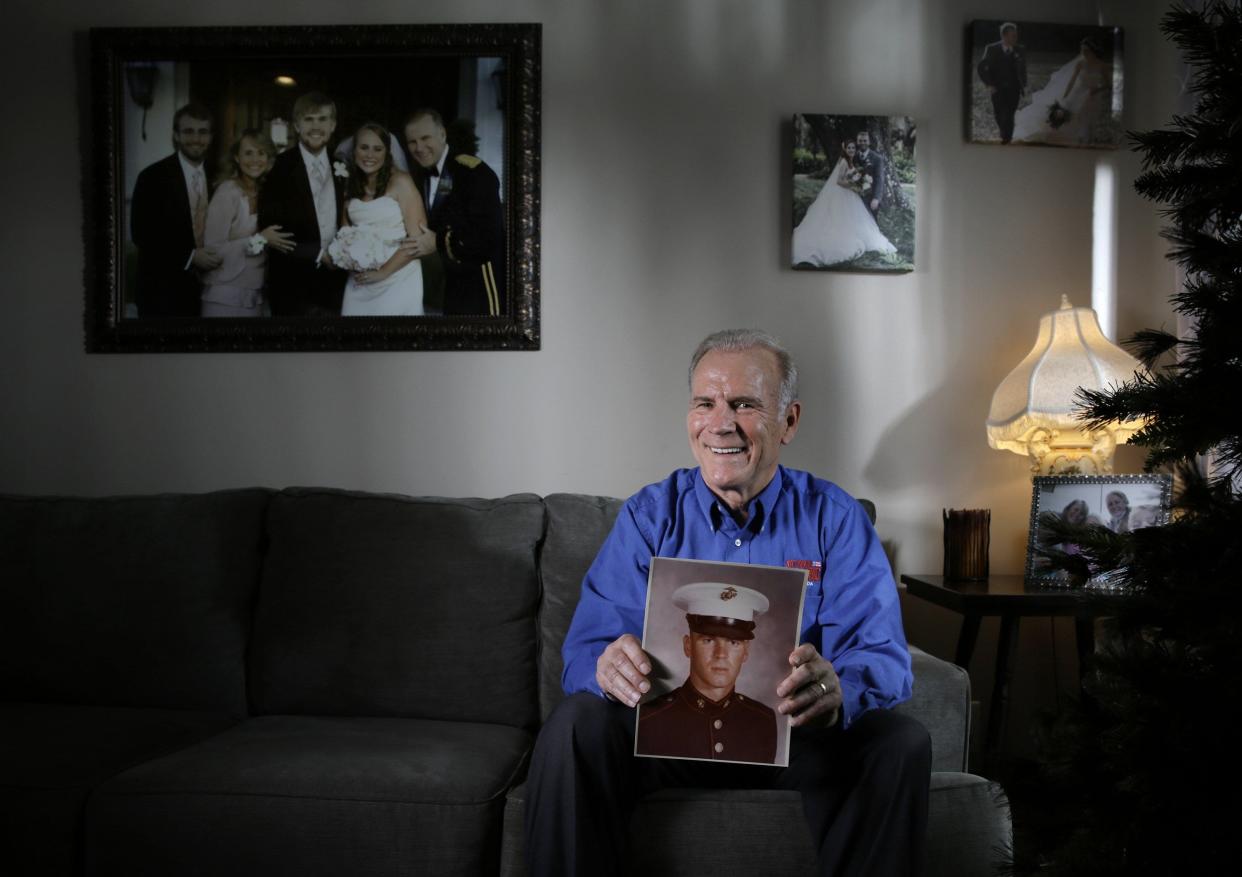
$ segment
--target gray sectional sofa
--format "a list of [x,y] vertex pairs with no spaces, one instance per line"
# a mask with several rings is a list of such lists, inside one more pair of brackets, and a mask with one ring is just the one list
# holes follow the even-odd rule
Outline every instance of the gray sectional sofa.
[[[204,494],[101,498],[0,497],[0,866],[5,873],[117,875],[521,874],[525,763],[540,722],[559,699],[560,647],[585,570],[619,509],[619,500],[565,494],[481,499],[415,498],[320,489],[251,489]],[[793,793],[681,790],[650,797],[635,816],[635,869],[656,873],[805,873],[812,853]],[[928,856],[930,874],[987,874],[1010,838],[1009,811],[999,787],[965,772],[970,691],[964,671],[913,649],[916,684],[908,709],[928,726],[935,746]],[[685,833],[731,825],[720,863],[689,857]]]

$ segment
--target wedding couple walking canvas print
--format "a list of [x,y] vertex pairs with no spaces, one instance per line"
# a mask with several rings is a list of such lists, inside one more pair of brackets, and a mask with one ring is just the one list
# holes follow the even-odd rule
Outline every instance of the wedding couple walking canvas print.
[[1007,21],[973,21],[969,29],[969,140],[985,143],[1046,145],[1068,147],[1118,148],[1123,134],[1121,122],[1123,33],[1120,28]]
[[913,271],[915,198],[915,124],[907,117],[854,116],[819,114],[801,114],[794,117],[792,266],[796,268],[856,271],[904,272]]

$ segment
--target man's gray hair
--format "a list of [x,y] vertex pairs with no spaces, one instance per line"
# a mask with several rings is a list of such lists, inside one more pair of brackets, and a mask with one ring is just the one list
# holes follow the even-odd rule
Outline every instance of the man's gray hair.
[[1018,28],[1017,24],[1013,22],[1008,21],[1001,24],[999,30],[1002,38],[1006,32],[1011,30],[1016,32]]
[[759,329],[730,329],[716,332],[708,336],[698,345],[691,359],[689,370],[689,381],[692,386],[694,372],[703,357],[713,351],[739,352],[759,348],[772,352],[777,360],[781,378],[779,398],[781,416],[798,397],[797,368],[791,355],[773,335]]

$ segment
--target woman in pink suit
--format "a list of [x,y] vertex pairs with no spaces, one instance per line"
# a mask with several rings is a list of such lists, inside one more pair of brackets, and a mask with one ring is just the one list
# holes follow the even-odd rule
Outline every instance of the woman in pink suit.
[[269,139],[257,129],[246,129],[232,148],[227,175],[217,186],[208,207],[203,242],[222,257],[222,265],[204,275],[201,311],[202,317],[253,317],[270,315],[263,294],[268,246],[287,253],[292,247],[292,235],[282,232],[280,225],[272,225],[257,232],[257,205],[259,189],[272,164],[276,152]]

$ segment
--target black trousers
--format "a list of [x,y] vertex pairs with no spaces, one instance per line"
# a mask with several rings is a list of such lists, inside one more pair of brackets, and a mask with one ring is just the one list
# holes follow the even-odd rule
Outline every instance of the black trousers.
[[991,98],[994,114],[999,130],[1002,143],[1009,143],[1012,139],[1015,121],[1015,115],[1020,99],[1020,91],[1016,89],[999,89],[991,94]]
[[630,817],[639,797],[664,787],[733,788],[768,788],[800,791],[812,839],[818,844],[819,872],[826,875],[891,875],[922,874],[929,793],[931,747],[928,732],[915,718],[886,710],[872,710],[859,717],[848,729],[793,729],[788,768],[634,757],[634,710],[615,702],[580,692],[563,701],[545,723],[536,742],[527,784],[526,833],[528,863],[532,875],[597,875],[624,872]]

